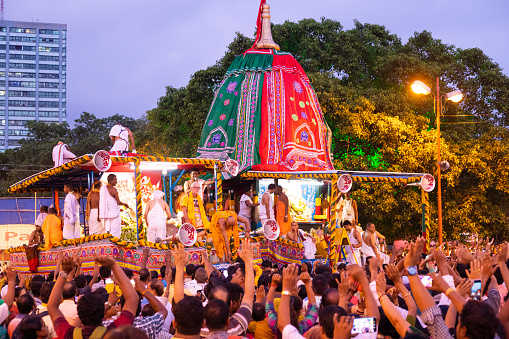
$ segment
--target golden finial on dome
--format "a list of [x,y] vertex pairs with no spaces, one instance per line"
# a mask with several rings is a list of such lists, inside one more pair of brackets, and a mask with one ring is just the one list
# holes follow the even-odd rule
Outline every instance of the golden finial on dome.
[[256,44],[256,49],[273,49],[280,50],[280,47],[273,40],[271,32],[270,13],[270,6],[267,4],[262,4],[262,30],[261,35],[259,40]]

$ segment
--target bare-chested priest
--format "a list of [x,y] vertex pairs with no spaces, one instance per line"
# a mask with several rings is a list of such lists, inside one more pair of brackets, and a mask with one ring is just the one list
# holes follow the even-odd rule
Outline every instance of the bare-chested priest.
[[128,203],[124,203],[119,200],[118,192],[115,187],[117,183],[117,178],[113,173],[107,176],[108,184],[104,185],[100,188],[99,211],[99,218],[104,221],[104,225],[105,231],[120,239],[121,229],[120,206],[124,206],[129,209]]
[[86,220],[88,221],[89,231],[90,235],[106,233],[103,222],[99,218],[99,209],[100,193],[100,189],[102,185],[102,181],[96,181],[93,185],[90,193],[88,194],[86,210]]
[[389,257],[384,253],[380,251],[378,244],[377,237],[377,233],[380,234],[376,231],[375,226],[372,222],[368,222],[366,226],[366,231],[362,233],[361,237],[362,239],[362,245],[359,250],[364,254],[364,258],[370,257],[374,257],[378,259],[380,265],[389,263]]

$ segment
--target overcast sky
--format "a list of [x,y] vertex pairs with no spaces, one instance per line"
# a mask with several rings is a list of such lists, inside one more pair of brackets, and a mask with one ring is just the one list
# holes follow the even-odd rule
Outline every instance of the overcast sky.
[[[187,0],[181,1],[159,0],[5,0],[5,20],[62,23],[68,24],[67,89],[67,104],[68,120],[71,124],[83,110],[102,117],[117,113],[137,118],[157,105],[157,99],[164,95],[166,85],[177,87],[185,86],[194,72],[212,65],[222,56],[237,31],[250,37],[253,33],[260,0]],[[271,7],[272,23],[282,23],[287,20],[296,22],[305,18],[319,19],[324,17],[340,21],[345,29],[353,28],[355,18],[362,23],[380,24],[401,38],[404,44],[415,31],[429,30],[437,39],[464,49],[478,47],[502,67],[505,74],[509,74],[509,0],[467,0],[451,2],[436,0],[426,1],[404,0],[316,0],[312,1],[294,0],[267,0]]]

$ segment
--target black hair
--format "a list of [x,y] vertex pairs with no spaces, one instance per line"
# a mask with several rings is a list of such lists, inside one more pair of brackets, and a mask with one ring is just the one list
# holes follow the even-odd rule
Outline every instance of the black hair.
[[272,190],[276,188],[276,185],[274,184],[269,184],[268,186],[268,190]]
[[172,310],[173,314],[175,318],[176,325],[176,329],[179,334],[186,335],[196,335],[200,334],[201,328],[203,322],[204,316],[204,311],[202,303],[198,298],[186,296],[178,302]]
[[305,286],[306,285],[300,285],[298,288],[298,296],[302,299],[308,298],[307,297],[307,292]]
[[48,281],[44,283],[43,283],[40,290],[40,296],[41,302],[47,304],[48,301],[55,283],[54,281]]
[[144,282],[150,279],[150,271],[148,269],[144,268],[139,271],[139,276],[140,280]]
[[220,330],[226,327],[229,316],[229,308],[227,304],[223,301],[219,299],[211,301],[205,306],[204,311],[204,316],[206,325],[209,330]]
[[57,212],[56,208],[52,207],[51,206],[48,210],[48,214],[57,214]]
[[263,272],[258,279],[258,287],[263,285],[264,286],[268,287],[270,285],[271,281],[271,271],[269,270],[265,270],[267,271],[263,271]]
[[77,288],[74,282],[72,281],[67,281],[66,283],[65,281],[63,292],[63,299],[70,299],[75,297],[77,293]]
[[229,283],[225,283],[225,286],[228,291],[229,299],[230,302],[235,301],[239,301],[243,298],[244,291],[240,285],[232,283],[227,282]]
[[104,315],[104,303],[103,299],[100,295],[93,293],[87,293],[79,298],[77,305],[77,312],[82,324],[86,326],[88,325],[95,326],[101,326]]
[[16,299],[16,304],[20,314],[29,314],[33,309],[35,305],[35,301],[31,295],[27,293],[18,297],[17,301]]
[[74,190],[72,189],[74,188],[72,183],[66,183],[65,185],[64,183],[64,187],[67,186],[70,190]]
[[86,280],[86,283],[89,284],[90,284],[91,280],[92,282],[93,276],[91,275],[87,275],[85,276]]
[[[138,305],[135,316],[133,317],[137,317],[141,312],[141,301],[143,298],[143,296],[141,294],[137,292],[138,298]],[[126,301],[124,296],[123,294],[120,298],[119,302],[120,302],[121,307],[122,311],[124,307]]]
[[47,280],[41,275],[34,275],[31,281],[32,282],[37,281],[44,282]]
[[492,307],[484,302],[469,300],[464,306],[460,316],[461,327],[466,327],[466,336],[469,338],[484,339],[493,338],[499,326],[498,318]]
[[30,339],[37,338],[37,332],[41,331],[43,326],[43,321],[41,317],[37,316],[28,316],[21,320],[21,321],[18,326],[20,333],[20,339]]
[[38,280],[36,281],[32,280],[32,281],[30,284],[30,289],[32,293],[33,296],[37,298],[40,298],[41,286],[43,285],[44,281],[40,281]]
[[329,266],[321,264],[318,264],[315,269],[315,272],[313,272],[317,275],[320,274],[324,275],[327,272],[332,273],[332,270]]
[[194,279],[194,274],[196,270],[196,269],[195,265],[191,264],[187,264],[189,265],[186,265],[185,270],[186,274]]
[[86,276],[84,275],[79,275],[75,277],[74,280],[75,283],[77,288],[84,288],[86,286],[87,282]]
[[99,287],[95,289],[93,293],[99,295],[108,294],[107,290],[103,287]]
[[130,279],[132,279],[134,274],[133,271],[127,268],[122,268],[122,269],[127,277]]
[[106,266],[100,266],[99,269],[99,274],[102,279],[106,279],[110,277],[112,273],[111,268]]
[[150,284],[150,288],[154,290],[155,291],[157,296],[162,296],[164,293],[164,286],[161,280],[156,279],[152,279],[149,283]]
[[348,220],[344,220],[342,224],[343,226],[348,225],[352,225],[350,221]]
[[41,206],[40,211],[42,213],[48,213],[48,206]]
[[15,299],[19,297],[24,289],[26,291],[25,287],[17,287],[16,285],[15,290]]
[[334,288],[337,289],[338,287],[338,283],[337,285],[336,278],[340,283],[341,281],[341,275],[338,273],[333,273],[328,276],[328,285],[330,288]]
[[327,278],[323,275],[321,274],[317,274],[312,280],[312,286],[313,290],[316,295],[321,296],[328,287],[328,282]]
[[152,280],[154,279],[158,279],[159,275],[157,271],[150,271],[150,276]]
[[46,281],[49,282],[56,280],[54,279],[55,271],[51,271],[48,275]]
[[344,309],[336,305],[329,305],[322,308],[319,313],[319,322],[321,327],[325,333],[326,337],[332,339],[334,336],[334,314],[338,314],[337,320],[339,321],[339,319],[347,314]]
[[109,183],[115,179],[116,177],[116,175],[115,174],[111,174],[109,175],[108,175],[107,179],[108,183]]
[[272,266],[272,262],[269,260],[263,260],[262,264],[261,266],[265,268],[271,268]]
[[254,321],[263,321],[265,318],[266,314],[264,305],[259,303],[255,303],[253,306],[252,317]]
[[160,269],[159,271],[161,275],[161,276],[164,280],[166,272],[166,265],[163,265]]
[[146,304],[143,308],[141,312],[141,315],[144,317],[146,317],[154,315],[156,313],[151,304]]

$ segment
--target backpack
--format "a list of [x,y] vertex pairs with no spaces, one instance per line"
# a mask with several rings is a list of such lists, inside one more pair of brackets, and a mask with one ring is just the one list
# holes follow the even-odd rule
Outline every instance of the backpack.
[[[103,326],[99,326],[94,329],[94,330],[89,339],[101,339],[105,334],[107,330],[107,328]],[[77,327],[75,327],[73,333],[73,339],[83,339],[82,329]]]

